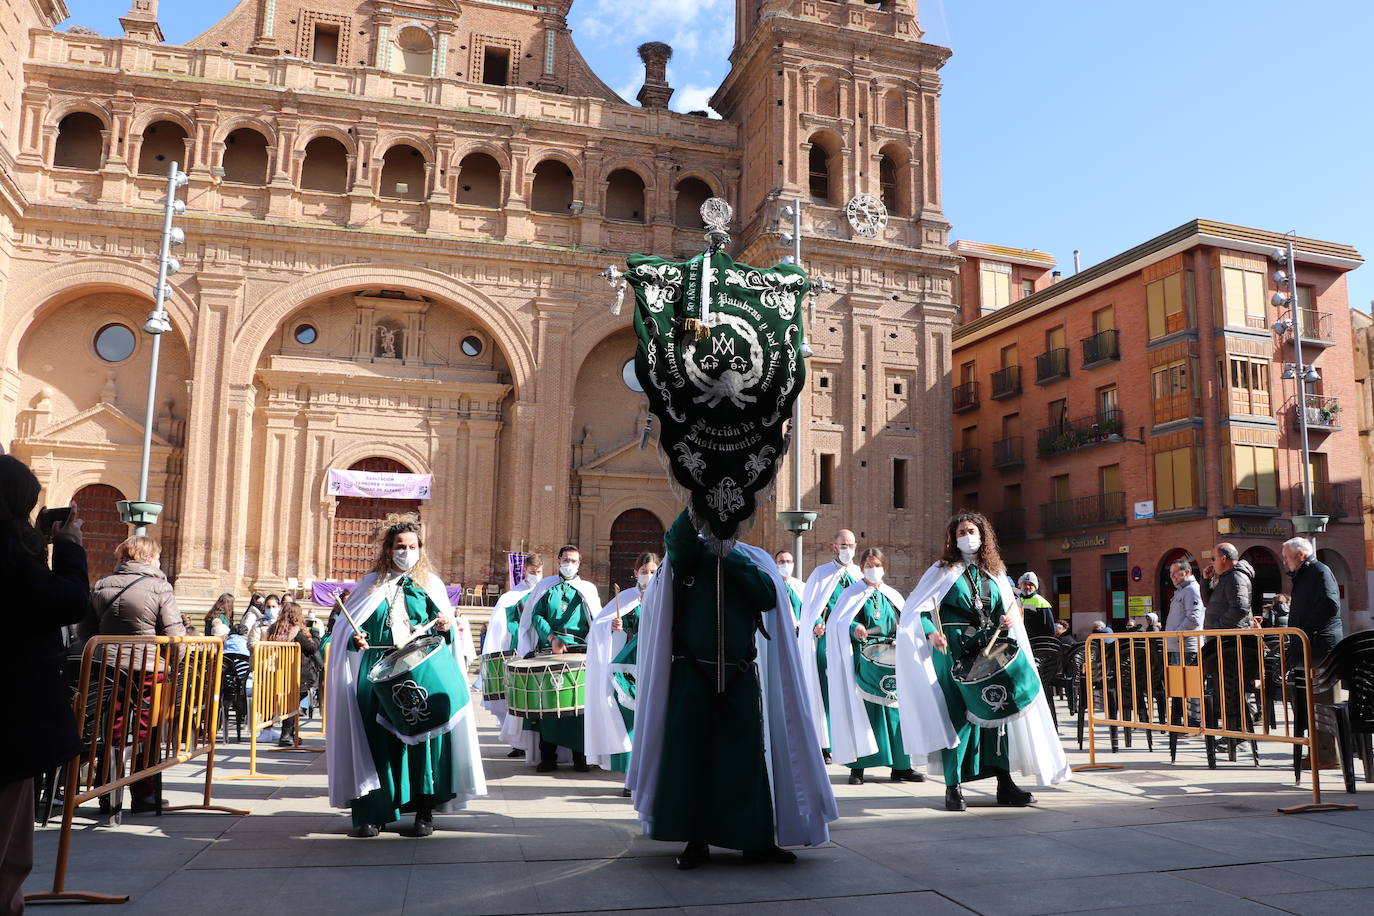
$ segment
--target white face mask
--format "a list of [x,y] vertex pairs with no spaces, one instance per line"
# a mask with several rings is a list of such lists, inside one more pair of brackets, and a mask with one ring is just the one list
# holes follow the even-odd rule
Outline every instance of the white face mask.
[[418,562],[419,556],[419,547],[412,548],[400,548],[393,550],[393,562],[397,569],[401,571],[408,571]]
[[839,563],[846,566],[852,563],[855,555],[855,548],[851,547],[842,547],[837,550],[837,558]]
[[525,582],[532,586],[537,584],[541,578],[541,574],[532,572],[525,575]]
[[565,580],[573,578],[577,576],[580,563],[565,562],[560,564],[559,569],[560,576]]
[[647,588],[654,575],[653,573],[641,573],[636,576],[638,586],[642,589]]
[[956,538],[957,545],[960,551],[965,554],[972,554],[977,552],[981,546],[981,535],[977,532],[973,532],[960,535]]
[[881,584],[885,571],[883,567],[869,567],[863,569],[863,575],[865,580],[870,584],[875,586]]
[[784,578],[790,578],[792,575],[795,567],[793,562],[789,561],[787,562],[779,563],[778,566],[779,571]]

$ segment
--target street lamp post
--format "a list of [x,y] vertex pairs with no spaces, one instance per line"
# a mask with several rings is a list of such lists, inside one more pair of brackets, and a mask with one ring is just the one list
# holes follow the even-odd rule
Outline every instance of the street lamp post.
[[[814,525],[818,513],[802,510],[803,464],[802,393],[799,392],[794,402],[791,423],[791,433],[793,506],[792,510],[778,513],[784,527],[793,534],[792,552],[794,563],[794,576],[804,579],[805,571],[803,555],[803,534]],[[782,215],[792,219],[792,232],[783,234],[784,242],[790,241],[793,248],[790,262],[801,267],[801,199],[795,199],[791,205],[783,208]],[[801,353],[804,358],[812,354],[806,335],[811,323],[809,310],[808,319],[804,326]]]
[[1274,282],[1284,290],[1273,295],[1272,302],[1276,307],[1287,310],[1288,317],[1274,322],[1272,329],[1281,342],[1289,331],[1293,336],[1294,362],[1286,365],[1282,377],[1295,379],[1298,391],[1297,408],[1302,470],[1302,485],[1304,514],[1293,518],[1294,532],[1311,537],[1325,530],[1327,516],[1314,515],[1311,477],[1306,383],[1321,379],[1315,367],[1305,365],[1302,347],[1303,327],[1297,292],[1295,248],[1290,237],[1284,249],[1276,249],[1270,256],[1280,266],[1273,276]]

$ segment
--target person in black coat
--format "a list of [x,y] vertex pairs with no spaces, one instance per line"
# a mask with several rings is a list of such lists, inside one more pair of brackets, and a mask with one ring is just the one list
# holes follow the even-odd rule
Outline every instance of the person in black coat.
[[[1338,585],[1329,567],[1315,558],[1313,544],[1305,538],[1296,537],[1285,542],[1282,548],[1283,560],[1291,581],[1288,625],[1301,630],[1307,635],[1311,648],[1311,660],[1314,667],[1321,663],[1343,636],[1343,626]],[[1289,644],[1289,658],[1301,659],[1300,647]]]
[[29,522],[40,492],[40,484],[30,469],[12,456],[0,455],[0,580],[5,583],[4,637],[0,642],[0,735],[4,735],[4,750],[0,752],[0,913],[23,911],[22,885],[33,865],[34,777],[55,770],[79,752],[80,745],[64,668],[63,628],[80,620],[86,612],[89,591],[80,520],[74,505],[67,521],[52,525],[53,564],[50,570],[46,557],[46,538]]

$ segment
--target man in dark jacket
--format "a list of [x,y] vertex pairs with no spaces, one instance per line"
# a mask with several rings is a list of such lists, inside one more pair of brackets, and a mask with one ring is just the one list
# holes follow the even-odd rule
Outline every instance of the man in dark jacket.
[[[1213,563],[1204,570],[1203,596],[1206,604],[1203,629],[1238,629],[1256,627],[1258,622],[1252,616],[1251,600],[1255,571],[1248,562],[1239,558],[1239,553],[1232,543],[1216,544]],[[1237,637],[1211,637],[1203,648],[1204,669],[1212,683],[1213,702],[1209,703],[1208,722],[1215,723],[1219,717],[1215,702],[1216,694],[1220,694],[1226,728],[1235,732],[1244,728],[1243,711],[1246,701],[1242,688],[1242,669],[1257,676],[1259,663],[1257,643],[1245,639],[1241,646]]]
[[[1343,636],[1343,627],[1339,589],[1334,576],[1329,567],[1315,558],[1313,544],[1305,538],[1296,537],[1284,543],[1282,548],[1283,560],[1292,582],[1288,625],[1300,629],[1307,635],[1311,648],[1311,661],[1314,667],[1321,663]],[[1300,648],[1289,645],[1289,658],[1301,659]]]
[[0,734],[6,737],[0,757],[0,913],[23,912],[22,885],[33,865],[34,778],[59,767],[81,750],[63,667],[62,628],[79,620],[86,607],[88,581],[81,529],[75,506],[66,522],[55,522],[50,531],[53,548],[52,569],[46,562],[44,536],[29,523],[40,492],[38,480],[24,464],[11,456],[0,455],[0,574],[6,586],[5,637],[0,643]]

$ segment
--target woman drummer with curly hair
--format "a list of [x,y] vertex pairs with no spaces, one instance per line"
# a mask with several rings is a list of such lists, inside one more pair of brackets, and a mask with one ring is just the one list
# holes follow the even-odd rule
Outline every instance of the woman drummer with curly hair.
[[371,572],[358,583],[333,628],[327,680],[327,749],[330,804],[351,809],[354,837],[374,837],[404,812],[414,812],[414,825],[404,832],[414,837],[433,834],[432,814],[459,811],[470,796],[486,794],[473,711],[460,678],[461,694],[448,698],[458,713],[441,729],[414,738],[387,727],[386,714],[368,674],[392,647],[404,646],[429,631],[442,636],[460,668],[464,670],[473,646],[450,604],[443,581],[431,569],[424,552],[421,527],[415,516],[392,516],[381,533],[378,557]]

